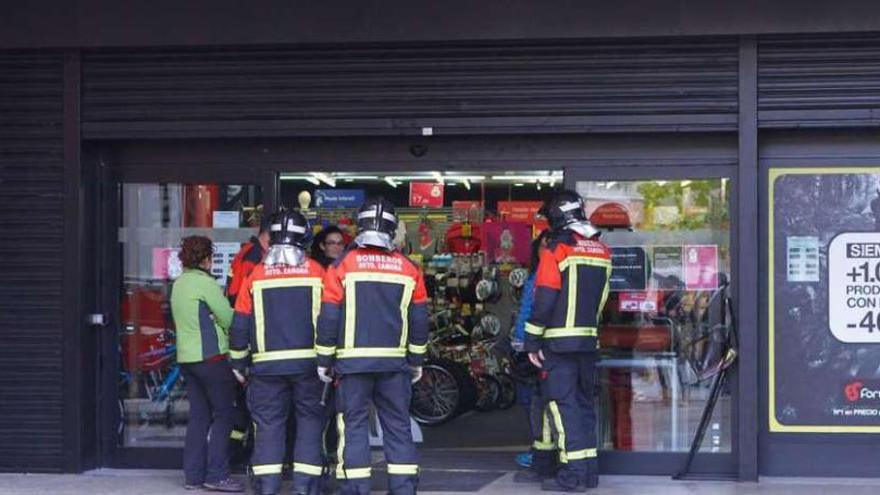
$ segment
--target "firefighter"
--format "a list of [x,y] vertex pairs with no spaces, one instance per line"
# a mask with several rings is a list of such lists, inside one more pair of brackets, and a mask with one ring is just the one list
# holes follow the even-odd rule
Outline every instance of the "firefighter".
[[[583,200],[574,191],[562,191],[544,205],[543,213],[550,222],[551,234],[547,247],[540,252],[532,312],[525,328],[525,348],[532,363],[541,369],[541,395],[546,404],[542,435],[533,445],[533,466],[528,473],[533,481],[541,481],[543,491],[583,491],[598,485],[596,423],[594,392],[598,356],[597,335],[599,316],[608,297],[611,268],[610,248],[598,240],[599,232],[586,218]],[[520,476],[518,481],[522,481],[529,476]]]
[[316,362],[314,334],[320,303],[324,270],[319,263],[307,257],[304,249],[311,231],[304,215],[295,211],[283,211],[273,215],[270,224],[270,247],[263,262],[255,267],[242,286],[236,305],[230,339],[230,353],[233,365],[241,382],[247,377],[247,401],[255,429],[255,443],[250,465],[263,494],[277,494],[280,489],[286,452],[285,441],[288,419],[292,409],[297,427],[293,458],[293,491],[298,494],[320,494],[320,478],[324,470],[322,433],[325,420],[324,409],[320,404],[323,385],[314,373]]
[[248,242],[243,245],[231,262],[227,278],[226,291],[226,295],[230,302],[234,307],[242,285],[253,270],[257,266],[261,263],[269,247],[270,241],[270,235],[267,221],[262,220],[260,226],[260,230],[257,236],[252,236]]
[[370,493],[371,459],[369,441],[369,403],[374,402],[382,428],[390,494],[415,494],[418,481],[417,453],[412,438],[409,413],[412,383],[421,378],[422,364],[426,353],[428,332],[427,294],[422,274],[416,265],[394,249],[393,240],[398,224],[393,204],[381,198],[370,198],[360,207],[357,217],[358,234],[351,247],[330,266],[324,280],[324,293],[317,338],[318,374],[324,382],[331,382],[331,368],[336,377],[337,430],[339,435],[337,479],[341,480],[343,494],[366,494]]
[[[231,262],[227,278],[226,295],[234,309],[237,298],[245,281],[254,269],[262,262],[270,243],[270,236],[267,218],[262,218],[260,225],[260,229],[257,236],[252,236],[248,242],[243,245]],[[232,460],[244,462],[247,457],[249,445],[247,439],[249,420],[249,414],[246,408],[246,391],[240,386],[237,393],[236,408],[233,430],[230,435],[232,442],[230,443]],[[292,437],[291,432],[287,436]]]

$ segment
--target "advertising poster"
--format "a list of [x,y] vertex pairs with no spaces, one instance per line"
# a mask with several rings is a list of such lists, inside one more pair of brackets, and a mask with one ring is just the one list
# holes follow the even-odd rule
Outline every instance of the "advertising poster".
[[152,278],[160,280],[174,280],[183,273],[183,267],[178,256],[179,248],[163,247],[158,248],[153,248],[152,253]]
[[714,290],[718,288],[719,279],[718,270],[718,246],[714,245],[689,245],[684,247],[684,264],[685,286],[687,290]]
[[619,296],[619,312],[654,313],[658,311],[658,302],[657,293],[652,291],[638,292],[622,292]]
[[769,368],[769,427],[772,432],[812,433],[880,433],[880,168],[770,169],[769,204],[773,206],[768,223],[769,326],[768,330]]
[[214,253],[211,273],[222,287],[226,285],[229,269],[234,258],[241,248],[241,243],[233,242],[218,242],[214,244]]
[[213,211],[213,219],[212,228],[238,228],[240,225],[240,213],[237,211]]
[[653,253],[652,280],[655,288],[665,290],[678,290],[684,288],[684,280],[683,253],[682,246],[654,246]]
[[315,189],[315,208],[357,208],[364,202],[365,196],[364,190],[360,189]]
[[444,185],[434,182],[411,182],[410,186],[409,207],[422,207],[439,208],[443,206],[444,202]]
[[610,282],[610,291],[643,291],[647,289],[648,271],[647,257],[645,249],[641,247],[612,247],[612,272]]

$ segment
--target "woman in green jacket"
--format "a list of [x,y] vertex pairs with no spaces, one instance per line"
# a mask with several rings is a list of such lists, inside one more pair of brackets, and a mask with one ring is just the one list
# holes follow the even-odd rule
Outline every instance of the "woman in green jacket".
[[210,273],[213,254],[212,240],[202,236],[191,236],[183,239],[179,257],[185,269],[183,274],[173,282],[171,297],[171,307],[177,335],[177,359],[185,378],[190,408],[184,450],[185,488],[190,489],[206,488],[210,490],[228,492],[243,492],[243,486],[229,477],[229,439],[235,417],[236,380],[228,359],[228,329],[231,324],[233,311],[221,288]]

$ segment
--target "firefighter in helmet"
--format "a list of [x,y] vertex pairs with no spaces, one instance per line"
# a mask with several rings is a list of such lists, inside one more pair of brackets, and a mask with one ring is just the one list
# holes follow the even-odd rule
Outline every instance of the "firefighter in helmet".
[[369,494],[372,463],[369,442],[369,403],[374,403],[382,426],[390,494],[401,495],[416,493],[418,478],[417,454],[412,438],[409,413],[412,383],[421,377],[421,366],[426,354],[428,333],[427,294],[421,270],[409,259],[394,249],[393,239],[399,223],[393,205],[383,198],[370,198],[360,207],[357,216],[358,235],[351,247],[330,266],[324,279],[324,292],[317,337],[318,373],[323,381],[336,380],[337,425],[339,436],[337,478],[342,481],[342,492],[349,494]]
[[305,217],[297,211],[282,211],[272,216],[270,223],[270,247],[264,259],[243,283],[236,304],[230,339],[230,355],[240,381],[244,381],[247,373],[247,401],[255,428],[255,444],[250,464],[262,494],[277,494],[281,487],[283,465],[286,458],[285,439],[289,414],[294,413],[297,431],[293,451],[293,486],[295,494],[320,494],[320,479],[325,470],[322,441],[323,426],[325,421],[324,408],[320,404],[323,385],[315,373],[316,357],[314,336],[323,286],[324,269],[318,262],[306,256],[305,247],[311,231]]

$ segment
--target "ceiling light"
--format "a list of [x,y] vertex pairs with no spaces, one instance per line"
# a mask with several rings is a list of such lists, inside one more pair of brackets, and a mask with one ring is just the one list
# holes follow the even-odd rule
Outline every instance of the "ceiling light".
[[391,186],[395,188],[398,187],[399,183],[400,182],[395,181],[392,177],[385,177],[384,180],[387,183]]
[[523,187],[524,185],[524,183],[515,183],[514,186],[517,187]]
[[441,172],[434,171],[430,173],[432,174],[432,175],[439,184],[443,184],[444,182],[444,178]]
[[311,175],[322,182],[323,182],[331,187],[336,187],[336,179],[327,174],[322,172],[312,172]]
[[469,190],[471,189],[471,185],[468,179],[464,179],[463,178],[462,183],[467,190]]

